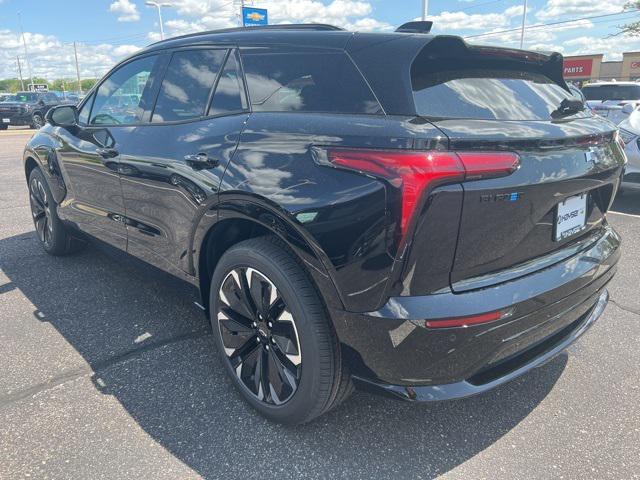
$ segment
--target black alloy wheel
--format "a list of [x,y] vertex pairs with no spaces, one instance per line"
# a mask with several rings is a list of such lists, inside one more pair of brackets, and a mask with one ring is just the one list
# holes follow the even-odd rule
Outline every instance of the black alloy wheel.
[[272,405],[283,405],[295,394],[300,381],[302,365],[302,355],[296,323],[288,307],[272,281],[264,274],[250,267],[239,267],[229,272],[223,281],[218,293],[219,307],[217,314],[218,324],[223,345],[227,358],[240,381],[257,400]]
[[42,116],[38,113],[34,113],[32,117],[32,121],[31,128],[35,129],[39,129],[44,125],[44,121]]
[[29,185],[31,210],[37,234],[40,240],[46,248],[51,248],[53,235],[53,221],[49,197],[41,179],[36,176],[32,176]]

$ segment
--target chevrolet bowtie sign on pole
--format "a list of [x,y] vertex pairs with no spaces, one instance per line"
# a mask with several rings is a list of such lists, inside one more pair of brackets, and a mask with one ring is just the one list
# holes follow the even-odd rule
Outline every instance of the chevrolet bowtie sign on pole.
[[242,7],[242,16],[243,26],[263,26],[268,24],[268,14],[266,9],[257,8],[249,7]]

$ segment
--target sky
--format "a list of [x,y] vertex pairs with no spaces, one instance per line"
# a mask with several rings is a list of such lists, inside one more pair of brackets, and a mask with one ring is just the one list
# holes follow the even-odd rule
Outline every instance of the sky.
[[[17,77],[16,57],[20,55],[25,79],[28,75],[20,33],[20,18],[25,34],[31,69],[34,76],[48,78],[75,78],[73,41],[77,44],[78,58],[82,78],[100,77],[118,61],[150,43],[159,40],[159,27],[157,11],[144,5],[144,0],[0,0],[0,78]],[[622,24],[640,20],[640,12],[622,12],[627,0],[528,0],[524,48],[529,49],[560,52],[566,55],[604,53],[606,60],[619,60],[624,51],[640,51],[640,37],[615,35]],[[246,0],[246,4],[269,9],[269,23],[299,23],[314,22],[334,24],[355,31],[391,31],[404,22],[416,19],[421,15],[421,0]],[[432,33],[462,35],[468,42],[519,47],[523,7],[522,0],[429,0],[428,19],[435,21]],[[198,31],[237,26],[241,0],[171,0],[172,7],[163,9],[165,35],[171,36]]]

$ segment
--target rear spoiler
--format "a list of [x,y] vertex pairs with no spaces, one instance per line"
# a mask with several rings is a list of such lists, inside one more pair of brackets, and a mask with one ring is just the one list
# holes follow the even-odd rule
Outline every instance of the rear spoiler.
[[425,45],[416,57],[414,62],[423,56],[430,61],[437,59],[458,59],[462,62],[468,59],[476,59],[480,56],[485,56],[512,62],[516,68],[518,63],[522,63],[522,68],[539,72],[547,77],[566,90],[570,91],[564,79],[563,72],[563,56],[558,52],[545,53],[499,47],[470,45],[465,40],[458,36],[438,35]]
[[425,34],[429,33],[432,27],[433,23],[432,21],[412,21],[403,24],[396,29],[395,32],[408,33],[418,33]]

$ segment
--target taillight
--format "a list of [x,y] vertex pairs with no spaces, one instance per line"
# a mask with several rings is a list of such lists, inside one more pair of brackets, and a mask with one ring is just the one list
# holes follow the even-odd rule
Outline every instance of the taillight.
[[506,318],[513,314],[513,308],[510,309],[495,311],[472,316],[432,320],[425,320],[425,326],[429,328],[456,328],[467,327],[476,325],[489,323],[498,320]]
[[403,237],[406,233],[413,214],[422,194],[429,189],[441,184],[498,177],[508,175],[517,169],[519,162],[519,156],[512,152],[472,152],[388,150],[350,149],[328,149],[327,160],[333,165],[383,178],[396,187],[401,188],[402,193],[400,230]]

